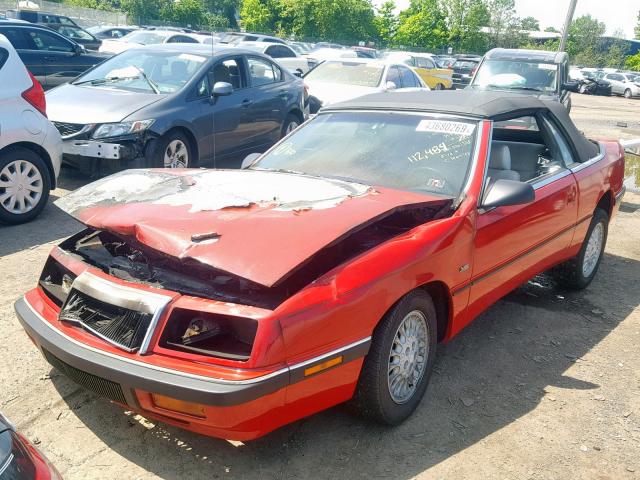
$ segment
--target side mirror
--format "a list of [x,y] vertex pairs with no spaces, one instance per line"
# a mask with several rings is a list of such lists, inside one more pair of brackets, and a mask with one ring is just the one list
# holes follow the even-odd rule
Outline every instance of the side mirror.
[[523,182],[503,179],[499,179],[491,184],[488,190],[485,194],[482,204],[482,209],[487,210],[503,206],[522,205],[532,203],[535,199],[535,192],[531,184]]
[[247,155],[242,162],[241,167],[241,169],[245,169],[251,166],[261,155],[260,153],[252,153],[248,155]]
[[395,83],[391,81],[387,81],[383,87],[385,91],[395,90],[397,87]]
[[74,49],[75,56],[76,55],[80,55],[84,53],[86,53],[86,51],[85,47],[79,44],[75,44]]
[[564,90],[573,91],[577,91],[579,85],[579,81],[567,81],[569,82],[564,82],[561,87]]
[[230,83],[226,82],[216,82],[214,85],[212,95],[213,97],[226,96],[231,95],[233,91],[233,87]]

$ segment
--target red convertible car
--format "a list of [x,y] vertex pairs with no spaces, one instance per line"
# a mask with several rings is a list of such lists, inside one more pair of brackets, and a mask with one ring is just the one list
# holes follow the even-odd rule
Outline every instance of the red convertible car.
[[79,384],[141,415],[207,435],[238,440],[254,439],[283,425],[350,399],[369,418],[390,424],[400,423],[414,411],[427,388],[437,344],[451,339],[491,304],[536,274],[550,269],[563,286],[583,289],[593,280],[603,255],[609,223],[623,196],[624,151],[617,142],[590,142],[576,128],[562,105],[516,94],[460,91],[452,92],[383,92],[329,107],[241,170],[130,170],[94,182],[57,201],[57,205],[87,226],[52,250],[37,286],[15,304],[22,326],[50,364]]

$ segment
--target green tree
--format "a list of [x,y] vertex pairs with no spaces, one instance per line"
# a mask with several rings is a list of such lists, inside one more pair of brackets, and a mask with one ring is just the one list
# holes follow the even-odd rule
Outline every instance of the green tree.
[[488,0],[487,7],[490,13],[489,28],[489,47],[494,47],[515,48],[526,41],[526,35],[522,34],[521,29],[520,21],[515,12],[515,0]]
[[262,32],[268,32],[273,33],[276,29],[276,21],[277,6],[274,1],[266,0],[243,0],[241,4],[240,13],[242,27],[247,31]]
[[606,28],[605,24],[587,14],[574,20],[571,25],[568,33],[567,52],[574,63],[587,66],[600,67],[604,66],[606,62],[605,56],[602,51],[602,46],[600,38],[605,32]]
[[538,31],[540,30],[540,26],[539,22],[536,18],[532,16],[529,16],[522,19],[521,20],[521,27],[523,30],[530,31]]
[[627,56],[625,65],[627,69],[634,71],[640,71],[640,52],[632,56]]
[[416,47],[431,50],[435,50],[443,47],[447,45],[448,37],[448,31],[446,23],[446,17],[440,6],[436,0],[412,0],[409,8],[400,13],[399,25],[396,36],[396,44],[408,47]]
[[377,9],[377,13],[374,19],[374,24],[376,28],[378,37],[382,46],[390,46],[394,40],[398,26],[399,21],[398,17],[395,13],[396,5],[393,0],[387,0]]
[[209,22],[213,22],[216,24],[222,24],[226,27],[238,28],[237,20],[236,20],[240,10],[241,0],[201,0],[209,17]]
[[161,19],[189,27],[204,27],[208,26],[208,22],[207,13],[204,8],[203,3],[199,0],[178,0],[180,1],[168,3],[161,11]]
[[373,7],[369,0],[279,0],[281,7],[279,22],[281,32],[287,35],[291,34],[298,38],[331,40],[338,42],[355,44],[359,41],[375,39],[377,35],[374,20],[375,16]]
[[562,33],[559,30],[554,27],[550,26],[544,29],[544,32],[557,33]]
[[142,25],[151,20],[160,18],[161,12],[170,7],[171,0],[121,0],[120,7],[128,16],[132,20],[138,24]]
[[484,0],[441,0],[441,6],[446,17],[446,21],[448,32],[448,45],[452,47],[456,52],[474,53],[483,53],[486,49],[487,38],[485,33],[482,32],[482,27],[486,27],[489,23],[490,17],[486,4]]

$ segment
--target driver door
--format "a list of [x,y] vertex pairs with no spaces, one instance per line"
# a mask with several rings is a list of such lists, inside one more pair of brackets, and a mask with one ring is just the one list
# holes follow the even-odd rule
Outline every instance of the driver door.
[[31,28],[26,30],[27,41],[31,50],[39,52],[45,68],[46,76],[46,88],[51,88],[71,81],[86,70],[86,65],[79,64],[78,60],[79,56],[76,50],[76,45],[62,36],[54,32],[38,28]]
[[523,205],[500,207],[487,211],[479,209],[477,217],[468,318],[473,318],[490,305],[530,278],[562,259],[565,251],[569,247],[577,218],[577,186],[575,178],[567,166],[573,163],[571,150],[568,141],[550,118],[540,116],[536,117],[523,117],[494,124],[489,166],[485,176],[484,195],[490,188],[496,177],[516,179],[530,183],[535,191],[534,203]]
[[[228,164],[242,151],[247,140],[251,135],[251,125],[247,113],[248,94],[247,81],[243,60],[241,56],[234,56],[221,59],[215,63],[203,79],[199,82],[198,95],[201,107],[201,113],[195,122],[201,138],[200,145],[201,158],[204,162],[217,168],[227,166],[238,166]],[[230,96],[211,97],[213,87],[216,82],[226,82],[231,84],[234,89]]]

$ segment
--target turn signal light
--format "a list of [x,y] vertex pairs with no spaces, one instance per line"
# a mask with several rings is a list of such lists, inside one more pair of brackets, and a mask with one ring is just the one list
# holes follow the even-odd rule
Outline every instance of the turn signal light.
[[175,412],[202,418],[206,417],[204,405],[180,400],[174,398],[152,393],[151,395],[153,403],[156,407]]
[[310,376],[340,364],[343,362],[343,356],[338,356],[326,361],[308,368],[304,370],[304,376]]

